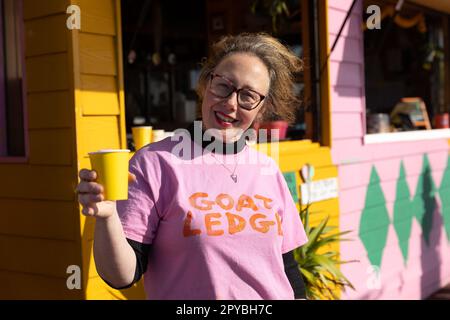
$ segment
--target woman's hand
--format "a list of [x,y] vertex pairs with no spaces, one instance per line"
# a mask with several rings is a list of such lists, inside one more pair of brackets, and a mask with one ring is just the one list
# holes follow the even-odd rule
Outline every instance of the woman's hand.
[[[83,169],[78,173],[81,180],[76,189],[79,203],[83,206],[82,212],[85,216],[89,216],[97,218],[108,218],[116,212],[116,201],[104,201],[104,197],[103,193],[104,189],[102,185],[96,182],[97,176],[96,172],[93,170]],[[134,182],[136,179],[135,175],[129,173],[129,182]]]
[[115,201],[104,201],[104,197],[103,193],[104,189],[102,185],[96,182],[97,176],[96,171],[85,169],[79,171],[79,176],[81,180],[76,189],[78,194],[78,200],[82,207],[82,215],[98,218],[107,218],[113,215],[115,211]]

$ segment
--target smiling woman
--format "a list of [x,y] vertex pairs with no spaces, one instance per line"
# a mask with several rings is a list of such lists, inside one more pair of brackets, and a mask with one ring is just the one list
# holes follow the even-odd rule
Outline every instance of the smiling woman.
[[[266,34],[245,34],[221,38],[212,48],[211,55],[203,66],[197,91],[202,105],[202,121],[196,122],[190,127],[189,146],[201,151],[181,158],[175,151],[178,147],[179,135],[152,143],[137,151],[130,161],[129,170],[135,178],[129,185],[128,200],[113,202],[103,200],[103,187],[96,182],[96,172],[85,170],[80,171],[79,198],[85,215],[97,217],[94,239],[94,258],[99,275],[114,288],[126,288],[137,282],[143,274],[147,299],[292,299],[305,297],[303,280],[293,256],[293,250],[308,242],[296,207],[284,177],[274,160],[247,145],[244,133],[257,121],[269,113],[275,113],[292,121],[297,100],[292,90],[295,73],[301,69],[302,61],[274,38]],[[210,149],[208,141],[197,141],[192,133],[197,125],[206,132],[214,131],[213,138],[226,148]],[[245,159],[259,159],[251,163]],[[233,170],[227,167],[231,162]]]

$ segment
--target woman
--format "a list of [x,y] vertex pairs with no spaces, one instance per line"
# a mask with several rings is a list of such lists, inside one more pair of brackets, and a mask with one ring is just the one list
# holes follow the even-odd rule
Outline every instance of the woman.
[[[144,285],[148,299],[286,299],[303,298],[306,291],[291,251],[308,242],[296,208],[284,179],[275,162],[247,145],[245,132],[256,122],[274,113],[292,122],[295,112],[293,107],[297,101],[292,91],[293,73],[301,71],[301,61],[277,40],[267,34],[242,34],[237,36],[225,37],[213,45],[210,57],[203,66],[197,90],[201,102],[202,122],[189,128],[191,135],[198,129],[208,139],[189,139],[182,155],[175,155],[174,151],[179,145],[180,135],[151,144],[138,151],[130,161],[129,169],[134,179],[130,183],[128,200],[115,202],[103,201],[102,186],[96,183],[96,172],[84,169],[80,171],[79,200],[83,207],[82,213],[96,218],[94,253],[98,274],[113,288],[127,288],[144,276]],[[210,138],[221,147],[211,150]]]

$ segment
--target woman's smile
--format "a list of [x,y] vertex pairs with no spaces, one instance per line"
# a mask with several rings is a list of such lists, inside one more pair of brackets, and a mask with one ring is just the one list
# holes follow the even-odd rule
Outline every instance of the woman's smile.
[[224,128],[231,128],[235,124],[239,121],[238,120],[223,113],[219,111],[214,111],[216,121],[218,125]]

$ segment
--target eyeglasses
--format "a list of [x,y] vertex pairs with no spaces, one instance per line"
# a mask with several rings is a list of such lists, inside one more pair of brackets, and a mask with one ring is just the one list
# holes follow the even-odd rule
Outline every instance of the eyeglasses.
[[227,98],[233,93],[236,92],[238,105],[242,108],[246,110],[251,110],[256,108],[265,98],[265,96],[260,94],[253,90],[247,88],[243,88],[239,89],[235,87],[231,81],[223,76],[211,72],[210,77],[210,92],[215,96],[222,99]]

